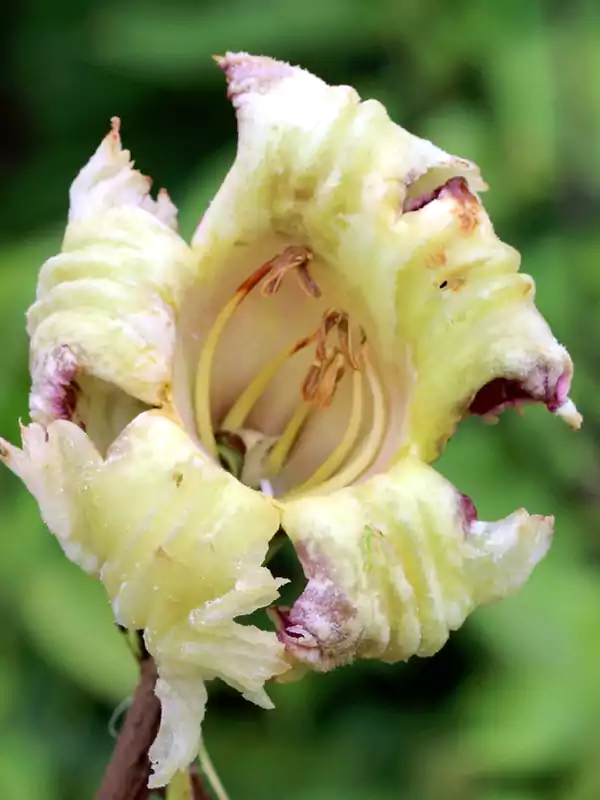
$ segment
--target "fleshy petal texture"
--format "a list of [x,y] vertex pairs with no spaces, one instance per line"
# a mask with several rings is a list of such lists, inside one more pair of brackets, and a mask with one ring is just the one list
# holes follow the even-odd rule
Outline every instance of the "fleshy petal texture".
[[395,316],[393,291],[401,246],[394,234],[410,186],[432,169],[446,180],[458,174],[467,175],[474,190],[485,188],[476,165],[452,156],[392,123],[381,103],[370,100],[362,103],[354,89],[346,86],[331,87],[308,72],[271,59],[231,53],[220,60],[238,117],[238,152],[236,162],[196,232],[193,245],[217,270],[232,249],[270,235],[294,236],[299,244],[310,244],[318,258],[324,259],[328,270],[341,275],[353,291],[363,295],[374,319],[383,317],[379,338],[386,339],[387,324]]
[[534,282],[529,276],[519,273],[520,255],[497,238],[484,208],[462,183],[451,183],[443,189],[433,203],[404,216],[406,257],[396,279],[397,339],[407,345],[411,375],[406,412],[406,450],[430,461],[435,459],[461,419],[469,413],[493,414],[512,404],[538,400],[577,429],[582,420],[568,397],[573,371],[572,361],[534,305]]
[[376,476],[362,486],[342,490],[328,497],[307,498],[286,505],[282,524],[294,543],[309,582],[292,608],[278,611],[281,638],[292,658],[318,670],[327,670],[358,658],[376,658],[391,662],[435,653],[443,646],[451,630],[456,630],[475,607],[512,593],[520,587],[549,546],[553,527],[553,518],[530,516],[522,509],[499,523],[474,522],[462,495],[437,472],[414,459],[406,459],[387,474]]
[[240,484],[201,453],[176,423],[157,412],[146,412],[130,424],[102,458],[84,432],[71,422],[57,420],[45,430],[37,423],[23,429],[23,450],[2,442],[2,459],[25,483],[38,502],[44,518],[69,557],[88,571],[100,576],[111,599],[117,621],[131,630],[144,630],[147,647],[157,662],[160,680],[156,691],[162,702],[162,725],[150,755],[155,763],[154,786],[164,785],[177,769],[185,768],[197,753],[205,696],[204,682],[217,676],[266,708],[270,705],[263,688],[265,681],[287,668],[282,658],[283,648],[274,634],[236,623],[234,619],[275,601],[279,584],[262,565],[269,541],[279,525],[279,513],[267,499]]
[[[393,411],[402,421],[399,451],[434,460],[462,417],[469,413],[492,413],[516,401],[538,400],[577,428],[581,420],[568,396],[572,373],[572,362],[535,307],[533,280],[518,273],[519,255],[498,239],[476,192],[486,188],[475,165],[448,154],[392,123],[382,105],[372,100],[361,102],[353,88],[332,87],[301,69],[269,59],[241,53],[220,58],[238,118],[239,142],[236,162],[196,232],[193,244],[206,266],[206,274],[226,273],[254,251],[267,257],[288,244],[309,246],[315,256],[311,265],[316,282],[340,281],[348,307],[358,309],[387,382]],[[499,402],[482,403],[480,393],[494,380]]]
[[176,210],[164,191],[155,202],[149,195],[150,181],[133,168],[128,150],[122,150],[118,121],[113,119],[113,128],[71,186],[69,221],[61,253],[47,261],[40,271],[36,302],[28,312],[28,329],[31,339],[31,370],[33,383],[30,401],[31,418],[41,423],[73,418],[82,377],[91,376],[114,385],[146,404],[158,405],[169,392],[177,313],[183,294],[196,274],[196,259],[174,229]]

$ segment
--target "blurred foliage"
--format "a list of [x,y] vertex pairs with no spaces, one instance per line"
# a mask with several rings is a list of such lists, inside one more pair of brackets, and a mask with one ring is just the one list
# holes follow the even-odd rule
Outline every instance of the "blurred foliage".
[[[304,0],[300,3],[271,0],[139,0],[121,4],[115,0],[26,0],[5,10],[1,187],[0,306],[3,336],[0,430],[16,440],[19,416],[27,416],[27,344],[22,314],[33,297],[38,265],[58,248],[65,217],[69,182],[105,133],[110,115],[121,114],[126,145],[182,208],[182,232],[189,235],[230,163],[235,146],[233,116],[210,54],[241,48],[301,63],[330,82],[348,83],[386,103],[393,118],[442,146],[478,162],[492,188],[485,200],[501,236],[523,251],[525,269],[537,279],[539,304],[577,364],[574,395],[587,421],[577,437],[541,409],[528,410],[524,421],[508,413],[494,429],[476,420],[463,425],[438,466],[476,501],[482,518],[497,518],[520,506],[558,517],[554,549],[518,597],[478,612],[437,657],[393,667],[368,663],[272,689],[278,710],[266,713],[214,686],[205,730],[212,754],[234,798],[286,798],[293,800],[594,800],[600,797],[600,542],[599,536],[600,416],[593,399],[599,391],[600,293],[600,6],[597,0],[419,0]],[[0,540],[0,606],[3,622],[0,669],[0,783],[3,800],[81,800],[92,797],[113,745],[108,720],[136,682],[133,659],[113,626],[103,591],[68,562],[40,522],[36,506],[8,471],[0,472],[3,531]]]

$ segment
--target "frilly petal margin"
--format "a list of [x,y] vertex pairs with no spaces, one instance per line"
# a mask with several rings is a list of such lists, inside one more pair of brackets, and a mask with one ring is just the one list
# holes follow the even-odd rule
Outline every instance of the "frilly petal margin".
[[98,378],[151,405],[159,405],[169,392],[175,339],[175,323],[182,296],[196,275],[197,259],[175,230],[176,209],[162,189],[156,201],[149,196],[150,180],[134,169],[128,150],[122,150],[118,120],[114,119],[111,131],[71,186],[69,221],[60,254],[49,259],[40,270],[36,302],[28,312],[28,332],[30,336],[30,365],[33,383],[30,399],[31,419],[45,425],[56,419],[72,419],[77,402],[78,380],[82,375]]
[[204,682],[217,676],[265,708],[271,704],[263,689],[265,681],[287,670],[282,645],[274,634],[234,622],[235,618],[275,602],[281,582],[262,566],[269,542],[279,525],[280,512],[266,498],[247,488],[203,455],[177,424],[158,412],[146,412],[131,422],[102,459],[87,435],[72,422],[58,420],[44,429],[36,423],[22,429],[23,450],[0,440],[1,458],[26,485],[39,504],[45,522],[56,535],[67,555],[89,572],[99,575],[111,600],[117,622],[131,630],[144,630],[146,645],[156,661],[160,680],[156,691],[162,703],[162,725],[150,755],[154,762],[153,786],[165,785],[176,770],[185,768],[197,754],[205,697]]
[[499,523],[475,522],[471,503],[431,467],[409,458],[387,473],[375,477],[361,486],[344,489],[330,496],[306,498],[285,505],[282,524],[296,549],[309,583],[291,609],[275,609],[273,614],[290,660],[323,672],[358,658],[375,658],[389,662],[403,661],[414,655],[425,656],[435,654],[475,607],[511,594],[522,585],[550,545],[554,520],[549,517],[531,516],[521,509]]
[[407,257],[396,278],[397,339],[407,345],[410,363],[406,413],[404,450],[429,462],[438,456],[460,420],[470,413],[492,417],[507,407],[533,401],[541,403],[575,429],[581,424],[581,417],[568,396],[574,367],[567,351],[557,341],[534,303],[535,288],[532,278],[519,272],[520,254],[499,240],[483,207],[461,181],[451,181],[424,207],[403,217]]
[[197,229],[192,245],[202,259],[206,275],[225,272],[249,254],[281,248],[287,243],[309,246],[313,254],[312,268],[318,281],[339,280],[349,311],[358,310],[387,386],[392,414],[398,418],[396,456],[414,455],[429,463],[438,456],[460,420],[470,413],[491,415],[509,405],[536,400],[576,428],[582,420],[568,395],[573,371],[571,360],[535,307],[533,279],[519,273],[520,255],[499,240],[477,193],[486,188],[475,164],[448,154],[391,122],[381,103],[361,99],[350,86],[330,86],[304,70],[269,58],[230,52],[219,60],[238,119],[238,150],[235,163]]

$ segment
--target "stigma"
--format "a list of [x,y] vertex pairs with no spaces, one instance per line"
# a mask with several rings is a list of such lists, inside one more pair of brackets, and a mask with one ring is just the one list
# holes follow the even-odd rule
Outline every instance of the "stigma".
[[[215,351],[226,326],[242,303],[256,290],[272,303],[284,280],[293,277],[300,291],[314,301],[322,298],[322,290],[311,273],[312,251],[306,246],[292,245],[260,266],[243,281],[217,316],[205,339],[198,362],[195,384],[195,414],[198,436],[206,450],[241,481],[271,495],[276,494],[277,479],[290,459],[311,417],[328,412],[341,385],[345,382],[351,384],[351,404],[344,432],[323,461],[300,484],[284,488],[283,497],[293,497],[308,493],[328,493],[356,481],[374,463],[384,439],[386,420],[385,396],[375,367],[364,327],[342,308],[331,307],[323,310],[317,325],[302,337],[288,343],[272,358],[264,364],[221,419],[213,419],[210,402]],[[298,401],[295,409],[277,436],[268,436],[248,427],[247,421],[254,407],[283,366],[298,354],[307,350],[313,353],[310,364],[298,386]]]

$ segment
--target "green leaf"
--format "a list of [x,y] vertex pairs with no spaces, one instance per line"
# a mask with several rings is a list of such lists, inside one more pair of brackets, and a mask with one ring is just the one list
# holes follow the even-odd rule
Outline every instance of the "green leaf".
[[25,631],[34,645],[46,659],[75,682],[97,697],[111,703],[117,703],[134,690],[137,680],[137,667],[123,637],[115,626],[110,605],[100,582],[87,576],[58,552],[56,557],[40,562],[30,574],[21,599],[20,618]]

